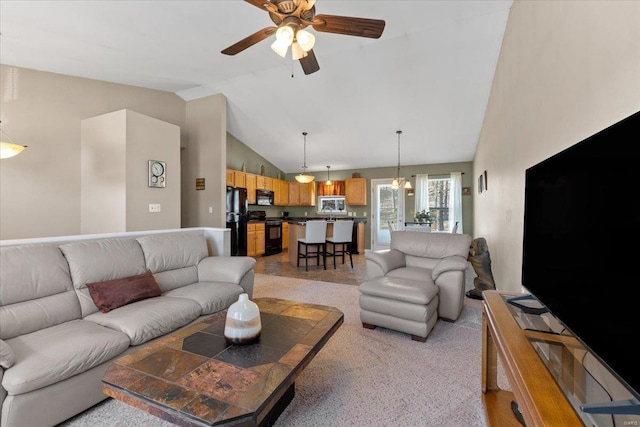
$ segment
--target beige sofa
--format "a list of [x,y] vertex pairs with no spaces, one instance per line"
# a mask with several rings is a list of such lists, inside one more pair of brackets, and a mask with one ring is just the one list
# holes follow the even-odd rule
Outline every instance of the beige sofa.
[[468,235],[448,233],[429,233],[409,231],[392,231],[390,250],[365,252],[367,280],[360,285],[360,317],[365,327],[380,326],[411,334],[413,339],[424,341],[438,318],[453,321],[457,320],[461,313],[464,305],[465,273],[469,265],[467,259],[472,238]]
[[[0,246],[0,423],[1,427],[48,426],[57,424],[79,413],[106,398],[101,389],[101,378],[111,361],[169,333],[230,306],[242,292],[252,297],[255,259],[247,257],[212,256],[211,245],[203,229],[183,229],[175,232],[137,233],[116,237],[92,238],[83,241],[82,236],[62,241]],[[150,270],[161,291],[161,295],[131,303],[104,313],[95,305],[87,285],[140,275]]]

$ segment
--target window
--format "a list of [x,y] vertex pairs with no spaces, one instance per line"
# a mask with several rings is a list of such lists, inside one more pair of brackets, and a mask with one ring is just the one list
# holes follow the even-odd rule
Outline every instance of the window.
[[346,200],[345,196],[334,196],[330,197],[326,196],[319,196],[318,199],[318,213],[333,213],[346,214]]
[[450,229],[449,224],[450,181],[450,178],[435,178],[433,179],[428,179],[428,198],[429,204],[428,208],[432,222],[432,228],[436,231],[447,231]]
[[453,173],[449,175],[417,175],[416,180],[416,200],[415,211],[428,210],[432,221],[431,227],[433,231],[450,232],[454,229],[454,225],[458,222],[457,232],[462,232],[461,221],[462,214],[460,205],[461,197],[461,173]]

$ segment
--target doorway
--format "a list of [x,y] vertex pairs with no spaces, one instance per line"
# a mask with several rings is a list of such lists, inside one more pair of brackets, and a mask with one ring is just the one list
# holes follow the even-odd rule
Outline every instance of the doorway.
[[399,230],[404,223],[404,191],[402,187],[395,190],[391,188],[392,178],[385,179],[371,179],[372,202],[372,211],[370,216],[371,222],[371,246],[372,250],[377,250],[388,249],[390,246],[390,236],[389,222]]

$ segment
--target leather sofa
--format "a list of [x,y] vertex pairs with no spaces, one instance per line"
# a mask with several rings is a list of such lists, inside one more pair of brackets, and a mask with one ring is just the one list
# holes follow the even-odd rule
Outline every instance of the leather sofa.
[[472,239],[470,235],[446,233],[427,233],[407,231],[393,231],[389,250],[365,252],[367,281],[360,285],[360,317],[365,327],[380,326],[411,334],[423,342],[435,323],[436,317],[454,322],[460,315],[464,306],[465,274],[469,265],[467,259]]
[[[39,243],[0,246],[0,426],[5,427],[31,427],[56,425],[107,398],[102,392],[101,379],[111,361],[204,317],[229,307],[241,293],[253,294],[255,258],[247,257],[212,256],[211,245],[203,229],[183,229],[173,232],[132,233],[117,237],[85,238],[79,236]],[[89,286],[152,273],[159,295],[127,304],[106,312],[100,311],[94,302]]]

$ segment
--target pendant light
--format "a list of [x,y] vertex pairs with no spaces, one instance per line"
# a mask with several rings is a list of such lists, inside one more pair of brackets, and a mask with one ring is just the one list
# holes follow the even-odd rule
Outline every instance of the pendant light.
[[300,174],[295,176],[296,181],[297,181],[304,184],[312,182],[314,180],[314,176],[306,174],[307,165],[306,164],[306,140],[307,132],[302,132],[302,133],[304,140],[304,163],[302,167],[302,170]]
[[327,166],[327,179],[325,183],[325,185],[332,185],[332,180],[331,182],[329,172],[330,166]]
[[412,189],[410,180],[400,178],[400,135],[402,134],[402,130],[397,130],[396,132],[398,136],[398,156],[397,173],[396,177],[392,180],[391,188],[395,190],[402,186],[406,189]]
[[6,133],[5,133],[0,126],[0,159],[4,159],[12,157],[22,152],[22,151],[28,147],[13,143]]

